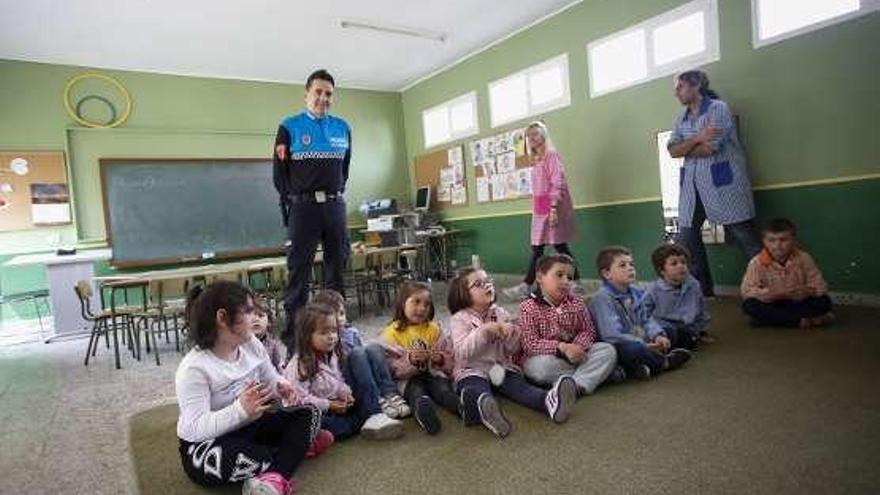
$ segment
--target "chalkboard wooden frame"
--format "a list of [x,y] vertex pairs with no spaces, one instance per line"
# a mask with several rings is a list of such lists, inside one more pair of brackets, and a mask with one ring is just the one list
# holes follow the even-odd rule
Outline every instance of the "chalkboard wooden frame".
[[[261,164],[266,162],[268,158],[174,158],[170,157],[154,158],[103,157],[99,160],[103,213],[107,243],[112,250],[113,245],[107,182],[107,169],[111,166],[118,166],[148,164],[161,164],[165,161],[170,167],[181,163],[188,164],[203,164],[207,162],[228,162]],[[271,248],[251,249],[215,252],[209,260],[199,256],[180,256],[126,260],[111,259],[108,264],[115,268],[131,268],[175,264],[195,264],[208,261],[283,255],[286,249],[282,248]]]

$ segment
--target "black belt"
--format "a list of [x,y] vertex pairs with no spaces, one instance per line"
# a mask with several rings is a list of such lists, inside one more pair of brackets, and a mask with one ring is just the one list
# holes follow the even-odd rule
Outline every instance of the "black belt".
[[342,192],[333,192],[315,191],[313,192],[308,192],[288,195],[288,199],[291,204],[306,203],[342,202],[344,199]]

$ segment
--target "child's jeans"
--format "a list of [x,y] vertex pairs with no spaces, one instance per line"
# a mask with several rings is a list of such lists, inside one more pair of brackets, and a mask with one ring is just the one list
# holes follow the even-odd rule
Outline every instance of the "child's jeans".
[[426,396],[430,397],[433,402],[452,413],[458,415],[460,414],[460,400],[458,395],[452,390],[452,386],[449,379],[441,376],[436,376],[429,373],[421,373],[410,378],[404,390],[404,396],[408,404],[415,410],[417,401],[419,397]]
[[352,389],[355,400],[354,405],[344,414],[325,413],[322,419],[322,427],[333,433],[336,439],[341,440],[357,434],[366,420],[371,416],[383,412],[378,401],[381,394],[373,375],[372,370],[366,359],[360,359],[352,360],[348,358],[357,354],[353,352],[348,356],[343,374],[346,382]]
[[801,301],[783,300],[765,303],[753,298],[746,299],[742,305],[743,311],[759,324],[775,326],[797,326],[802,318],[812,318],[824,315],[831,310],[831,301],[828,294],[816,297],[810,297]]
[[689,350],[695,350],[699,342],[699,332],[695,325],[668,325],[664,324],[664,330],[671,343],[671,348],[683,348]]
[[[529,383],[521,373],[507,369],[503,383],[498,387],[493,387],[488,379],[478,376],[468,376],[458,381],[455,388],[461,397],[465,425],[481,424],[480,414],[477,405],[477,399],[484,393],[491,393],[495,391],[519,404],[543,413],[547,412],[545,401],[547,391]],[[462,392],[469,388],[468,393]]]
[[666,359],[664,355],[649,348],[646,343],[639,341],[634,341],[624,340],[613,344],[617,352],[618,362],[624,369],[629,376],[633,376],[633,372],[635,368],[641,365],[647,365],[653,375],[659,374],[665,370]]
[[[397,386],[392,377],[385,353],[381,346],[377,344],[369,344],[365,346],[356,347],[348,354],[347,359],[348,376],[358,375],[365,378],[371,376],[374,382],[379,395],[385,397],[398,393]],[[350,383],[347,377],[346,381]]]

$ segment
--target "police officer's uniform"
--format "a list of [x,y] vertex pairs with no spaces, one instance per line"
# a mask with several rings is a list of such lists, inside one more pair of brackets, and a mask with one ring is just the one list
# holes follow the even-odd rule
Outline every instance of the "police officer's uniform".
[[280,206],[291,244],[287,252],[289,278],[285,296],[288,324],[283,340],[289,349],[293,350],[293,325],[295,314],[307,301],[311,271],[318,242],[323,245],[323,278],[326,288],[344,293],[343,273],[349,251],[348,231],[346,225],[346,210],[343,194],[348,177],[351,153],[351,135],[349,126],[344,120],[328,115],[320,118],[307,111],[285,118],[279,126],[275,145],[284,144],[288,149],[288,159],[282,162],[274,153],[273,179],[280,196]]

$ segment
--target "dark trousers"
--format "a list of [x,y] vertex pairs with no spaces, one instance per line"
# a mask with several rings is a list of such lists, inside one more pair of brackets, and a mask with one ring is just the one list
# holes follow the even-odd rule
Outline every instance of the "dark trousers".
[[296,312],[308,301],[308,289],[310,284],[316,249],[319,241],[323,248],[323,281],[325,288],[335,290],[344,295],[344,282],[343,275],[349,252],[349,241],[346,223],[346,209],[344,201],[328,201],[324,203],[304,202],[291,205],[288,223],[288,238],[292,242],[287,251],[287,262],[289,277],[284,298],[287,315],[287,327],[281,338],[288,350],[288,358],[294,353],[295,331],[294,327]]
[[644,342],[638,341],[622,341],[614,344],[618,357],[618,364],[622,366],[628,375],[632,376],[635,368],[641,365],[647,365],[651,371],[652,375],[656,375],[664,371],[666,363],[666,359],[664,355],[649,348]]
[[369,388],[375,389],[376,393],[382,396],[386,396],[398,393],[396,382],[392,379],[387,359],[381,346],[377,344],[368,344],[368,345],[354,348],[346,357],[348,376],[352,377],[357,376],[365,382],[372,380],[374,384],[367,384]]
[[[703,294],[707,296],[714,296],[714,287],[705,246],[702,239],[702,226],[706,219],[705,209],[698,192],[696,192],[694,214],[689,227],[681,227],[678,237],[677,242],[689,251],[689,269],[692,275],[699,281]],[[753,220],[746,221],[732,224],[724,225],[726,235],[732,235],[740,250],[745,255],[748,261],[761,251],[761,241],[757,233]]]
[[421,396],[427,396],[431,398],[434,403],[454,414],[459,415],[460,411],[459,405],[460,401],[459,396],[453,392],[451,383],[448,379],[426,373],[421,373],[410,378],[404,390],[404,397],[407,403],[414,409],[417,401]]
[[381,413],[381,407],[378,402],[380,392],[369,367],[362,369],[357,366],[352,368],[347,361],[343,369],[344,380],[350,385],[355,401],[353,406],[344,414],[325,413],[322,418],[322,427],[333,433],[336,439],[341,440],[348,438],[357,434],[367,419],[374,414]]
[[682,348],[689,350],[694,350],[697,348],[699,341],[699,332],[693,325],[680,325],[678,326],[664,326],[664,330],[671,343],[671,349]]
[[542,413],[546,413],[545,401],[547,390],[528,383],[522,374],[507,369],[504,380],[499,387],[493,387],[490,381],[478,376],[469,376],[462,379],[456,384],[457,392],[461,394],[462,410],[464,414],[464,421],[466,425],[479,424],[481,420],[476,400],[484,393],[498,392],[502,396],[506,397],[519,404]]
[[287,478],[291,477],[298,466],[305,457],[306,452],[318,430],[320,412],[311,406],[293,409],[283,409],[262,415],[258,420],[219,437],[196,443],[179,440],[179,451],[184,470],[191,480],[202,486],[215,486],[240,482],[266,471],[276,472]]
[[[531,285],[535,282],[537,263],[538,261],[544,253],[545,245],[532,245],[532,254],[529,265],[524,280],[526,284]],[[575,259],[566,242],[559,244],[554,244],[553,246],[557,253],[568,255],[573,259]],[[576,266],[575,269],[574,279],[579,279],[579,274]]]
[[831,309],[831,301],[828,294],[816,297],[810,297],[801,301],[783,300],[765,303],[753,298],[749,298],[743,301],[742,308],[744,312],[759,324],[773,326],[797,326],[802,318],[814,318],[828,313]]

